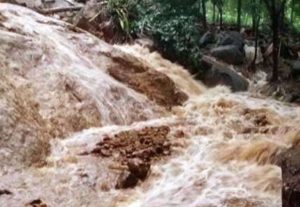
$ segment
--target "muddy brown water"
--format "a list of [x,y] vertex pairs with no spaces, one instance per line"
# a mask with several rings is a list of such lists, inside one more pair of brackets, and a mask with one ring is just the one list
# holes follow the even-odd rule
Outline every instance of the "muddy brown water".
[[[49,206],[96,207],[102,206],[155,207],[161,206],[218,207],[281,207],[281,173],[279,168],[273,164],[273,157],[297,141],[296,133],[299,129],[300,113],[299,107],[265,98],[258,98],[251,93],[231,93],[228,88],[220,86],[209,90],[194,79],[181,67],[164,59],[158,54],[136,45],[111,46],[87,33],[73,31],[64,23],[51,18],[45,17],[27,9],[7,4],[0,4],[0,64],[1,68],[0,101],[0,133],[0,191],[9,193],[0,194],[0,207],[23,206],[34,201],[43,202]],[[138,131],[146,127],[159,127],[167,126],[171,129],[167,137],[171,144],[171,154],[152,163],[149,177],[132,189],[115,189],[117,178],[124,166],[111,157],[107,158],[92,155],[82,156],[82,152],[92,151],[105,137],[132,130]],[[114,63],[114,58],[107,55],[116,53],[125,61],[135,61],[151,70],[165,74],[175,83],[176,87],[188,95],[188,100],[182,105],[165,108],[148,99],[146,95],[133,90],[128,84],[120,82],[108,75],[107,69]],[[33,154],[37,159],[32,160]]]

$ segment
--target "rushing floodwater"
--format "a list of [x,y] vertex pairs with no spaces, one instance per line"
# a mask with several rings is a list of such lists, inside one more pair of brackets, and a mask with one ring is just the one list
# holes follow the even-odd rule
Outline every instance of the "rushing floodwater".
[[[112,64],[110,58],[97,58],[97,52],[107,50],[107,45],[86,34],[69,34],[62,30],[63,24],[55,20],[43,17],[25,9],[0,3],[0,13],[10,19],[4,24],[29,35],[15,38],[24,38],[35,47],[44,47],[40,52],[44,54],[38,65],[31,65],[24,78],[32,83],[37,93],[35,97],[38,102],[45,100],[42,93],[49,95],[48,102],[41,106],[41,114],[46,117],[51,115],[51,110],[61,107],[58,103],[61,98],[51,102],[53,96],[46,90],[52,90],[57,76],[62,76],[71,81],[94,102],[101,118],[101,127],[89,128],[59,139],[51,140],[51,151],[43,168],[27,168],[20,170],[13,169],[0,171],[0,189],[9,189],[14,195],[0,196],[0,206],[22,206],[27,202],[39,198],[52,207],[78,206],[97,207],[102,206],[137,207],[281,207],[281,173],[279,168],[272,164],[273,159],[280,150],[290,146],[295,141],[300,119],[300,110],[298,106],[281,103],[267,98],[263,99],[255,98],[249,93],[234,94],[222,86],[207,90],[201,83],[196,81],[182,68],[161,58],[157,53],[149,53],[147,49],[136,46],[115,46],[115,48],[134,56],[154,70],[167,74],[179,88],[189,95],[189,99],[183,106],[173,107],[172,112],[165,112],[162,108],[147,100],[145,96],[134,91],[105,73],[107,66]],[[106,135],[130,129],[137,129],[147,126],[159,126],[168,124],[173,131],[182,130],[184,137],[174,141],[172,156],[152,165],[150,177],[134,189],[126,190],[114,190],[114,184],[118,166],[112,166],[111,161],[91,156],[79,157],[80,153],[89,150]],[[10,35],[7,31],[0,30],[1,34]],[[23,64],[22,60],[15,60],[16,64]],[[135,116],[144,116],[140,122]]]

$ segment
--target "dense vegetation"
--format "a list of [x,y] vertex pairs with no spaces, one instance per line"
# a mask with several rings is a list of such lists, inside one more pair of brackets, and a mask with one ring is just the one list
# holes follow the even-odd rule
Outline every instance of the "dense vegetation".
[[201,55],[201,49],[199,45],[199,39],[203,33],[213,26],[223,29],[222,28],[229,25],[237,30],[243,27],[247,27],[251,28],[253,32],[258,31],[262,31],[267,34],[274,34],[272,38],[274,45],[274,75],[273,79],[276,80],[278,63],[277,57],[280,34],[285,32],[296,33],[300,30],[300,2],[296,0],[184,0],[186,1],[177,0],[109,0],[108,4],[111,12],[119,23],[122,29],[128,37],[147,36],[152,38],[159,46],[161,51],[170,58],[178,61],[192,68],[198,68]]

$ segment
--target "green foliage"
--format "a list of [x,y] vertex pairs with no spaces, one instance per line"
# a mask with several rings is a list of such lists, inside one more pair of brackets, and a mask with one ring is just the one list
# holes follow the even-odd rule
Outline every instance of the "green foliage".
[[163,50],[168,54],[186,63],[196,67],[200,58],[200,50],[198,46],[198,43],[200,35],[196,25],[198,16],[198,11],[194,1],[189,1],[192,5],[183,4],[178,2],[177,6],[167,3],[161,1],[156,5],[153,0],[152,4],[140,4],[138,7],[139,15],[133,27],[133,32],[150,36],[161,45]]
[[114,19],[119,25],[122,30],[125,34],[125,35],[129,37],[130,35],[131,25],[131,21],[130,16],[135,13],[135,5],[137,4],[137,0],[108,0],[107,3],[107,7],[110,13],[115,19]]
[[[216,5],[216,18],[222,10],[224,23],[236,24],[237,18],[237,0],[149,0],[107,0],[107,4],[110,12],[118,23],[126,36],[150,36],[161,48],[168,56],[194,68],[198,68],[201,56],[201,52],[198,44],[201,34],[199,27],[202,17],[201,2],[204,1],[207,8],[207,20],[212,21],[213,11],[213,5]],[[265,6],[261,0],[242,0],[242,10],[241,14],[242,24],[251,27],[253,23],[253,19],[260,19],[261,24],[261,28],[269,28],[270,22],[270,17]],[[294,19],[288,22],[292,25],[296,28],[300,29],[300,2],[297,0],[288,0],[285,11],[286,19]]]

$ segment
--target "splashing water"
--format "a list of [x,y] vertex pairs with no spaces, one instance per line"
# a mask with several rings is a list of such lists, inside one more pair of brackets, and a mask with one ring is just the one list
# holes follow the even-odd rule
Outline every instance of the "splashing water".
[[[38,197],[50,206],[118,206],[139,207],[178,206],[201,207],[281,207],[281,173],[279,168],[274,165],[276,154],[300,140],[298,125],[300,118],[300,110],[297,106],[266,99],[253,98],[250,92],[233,94],[226,88],[221,86],[208,90],[200,83],[196,81],[182,68],[164,59],[157,53],[150,53],[147,49],[134,45],[116,46],[112,47],[85,33],[75,33],[67,30],[64,23],[44,17],[26,9],[6,4],[0,4],[0,14],[8,18],[3,24],[11,30],[6,31],[1,28],[0,33],[5,46],[0,46],[0,60],[6,60],[0,67],[12,69],[17,68],[17,72],[6,72],[13,82],[29,84],[34,93],[33,97],[40,105],[39,113],[46,119],[53,117],[56,111],[63,107],[70,108],[74,105],[61,90],[67,85],[80,102],[87,102],[84,107],[96,105],[96,109],[89,114],[99,113],[101,125],[84,126],[81,130],[71,130],[59,139],[51,139],[51,150],[44,167],[25,167],[20,170],[0,171],[0,189],[9,189],[14,195],[0,196],[0,206],[21,206]],[[148,126],[161,126],[166,124],[171,130],[170,135],[172,155],[152,164],[150,177],[133,189],[123,190],[114,190],[116,177],[122,167],[112,160],[93,156],[80,156],[82,152],[89,151],[105,137],[127,130],[138,130]],[[123,58],[132,57],[149,68],[166,74],[175,82],[176,86],[190,97],[183,106],[176,106],[169,112],[149,100],[143,95],[110,77],[106,72],[107,68],[114,63],[111,57],[100,55],[108,51],[116,51],[128,53]],[[64,112],[62,120],[69,115]],[[184,136],[174,136],[179,132]],[[20,53],[24,53],[24,57],[19,57]]]

